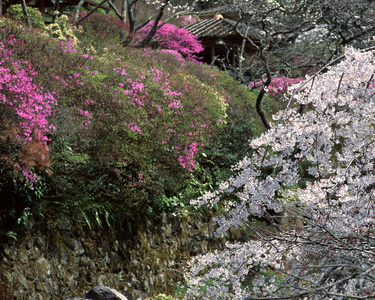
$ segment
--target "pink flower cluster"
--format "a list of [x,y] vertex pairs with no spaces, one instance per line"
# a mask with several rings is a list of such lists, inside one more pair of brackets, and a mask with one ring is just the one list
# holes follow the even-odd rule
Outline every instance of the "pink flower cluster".
[[[149,134],[152,132],[156,140],[167,147],[172,146],[177,152],[178,161],[182,167],[192,172],[195,167],[194,157],[198,152],[198,146],[203,146],[205,138],[211,130],[209,117],[204,113],[201,105],[197,103],[196,105],[188,103],[193,107],[188,107],[184,98],[184,92],[189,92],[192,87],[187,83],[184,85],[180,86],[177,79],[169,78],[170,74],[156,68],[149,70],[138,69],[126,70],[126,63],[125,65],[112,69],[117,76],[125,76],[118,84],[113,96],[113,103],[117,103],[123,110],[127,104],[132,105],[137,112],[137,115],[128,116],[120,122],[133,133],[144,134]],[[129,78],[127,74],[134,72],[143,80]],[[194,115],[194,119],[189,121],[190,125],[186,125],[186,120],[190,115]],[[178,141],[183,145],[185,144],[185,148],[172,145]],[[208,101],[200,96],[198,101],[204,102]],[[166,122],[169,118],[173,122]],[[124,100],[124,96],[129,99]]]
[[[6,111],[13,111],[17,117],[19,130],[20,133],[18,137],[25,143],[36,141],[48,152],[47,140],[48,141],[47,133],[51,130],[55,130],[54,126],[49,124],[48,119],[53,113],[52,105],[56,105],[56,100],[53,93],[45,92],[42,87],[33,83],[32,76],[38,74],[32,67],[29,62],[17,60],[14,55],[18,50],[9,50],[7,46],[12,46],[19,41],[11,37],[8,42],[0,42],[0,105],[7,107]],[[23,159],[19,158],[19,162],[18,167],[22,172],[28,182],[32,183],[37,179],[34,173],[25,166]],[[1,120],[5,121],[7,116],[4,116]]]
[[[269,96],[279,99],[283,98],[287,91],[289,86],[296,84],[302,81],[304,79],[300,78],[291,78],[284,76],[280,76],[282,77],[276,77],[272,79],[271,84],[267,87]],[[259,82],[250,82],[249,84],[249,88],[258,87],[263,87],[263,85],[262,81],[257,81]]]
[[61,48],[64,53],[76,53],[78,51],[75,44],[74,40],[71,38],[68,39],[70,40],[66,39],[61,41],[60,44]]
[[[190,34],[188,30],[180,28],[171,24],[166,23],[159,29],[153,38],[152,42],[157,44],[159,48],[164,49],[172,50],[176,51],[181,54],[185,57],[190,60],[197,60],[196,54],[203,50],[201,43],[196,36]],[[143,40],[147,35],[150,31],[155,22],[149,22],[146,26],[137,32],[137,40]]]
[[150,176],[148,176],[146,177],[144,173],[138,173],[138,178],[133,178],[133,176],[131,175],[129,175],[129,179],[134,181],[129,182],[129,185],[135,187],[143,184],[147,182],[146,181],[150,179]]
[[179,162],[180,160],[180,165],[184,168],[189,168],[187,169],[191,172],[193,172],[193,168],[195,168],[195,164],[194,157],[198,152],[199,150],[197,146],[198,146],[198,143],[194,141],[190,145],[186,144],[185,147],[185,151],[184,149],[185,154],[184,156],[180,155],[178,159]]

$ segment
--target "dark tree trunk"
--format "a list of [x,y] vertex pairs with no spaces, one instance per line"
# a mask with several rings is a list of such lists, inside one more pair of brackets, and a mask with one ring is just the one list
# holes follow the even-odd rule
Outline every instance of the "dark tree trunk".
[[109,0],[104,0],[101,2],[96,6],[94,6],[96,7],[84,16],[84,17],[77,21],[75,25],[78,26],[78,24],[84,20],[92,14],[102,5]]
[[55,0],[53,11],[52,23],[55,23],[56,16],[55,12],[58,11],[60,2],[60,0]]
[[261,104],[263,97],[265,93],[265,89],[263,88],[258,95],[257,99],[256,100],[256,109],[259,116],[260,117],[263,124],[268,131],[271,128],[262,109]]
[[138,46],[140,48],[144,47],[150,42],[157,31],[162,25],[159,26],[158,24],[160,20],[164,13],[164,10],[166,6],[169,2],[169,0],[165,0],[163,4],[161,6],[159,10],[159,12],[156,18],[153,26],[149,33],[146,37]]
[[27,22],[28,26],[31,27],[31,24],[29,16],[27,10],[26,1],[24,0],[22,0],[22,6],[23,12]]

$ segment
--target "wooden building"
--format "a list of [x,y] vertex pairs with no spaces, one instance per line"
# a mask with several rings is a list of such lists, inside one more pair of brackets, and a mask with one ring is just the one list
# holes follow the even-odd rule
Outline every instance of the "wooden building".
[[235,4],[230,4],[218,6],[213,8],[202,10],[193,11],[189,14],[199,16],[200,20],[201,19],[211,18],[216,15],[220,15],[225,19],[229,19],[234,21],[238,21],[239,19],[239,14],[240,10],[236,4],[234,3]]
[[[204,62],[209,64],[213,63],[218,59],[225,59],[234,66],[236,63],[236,57],[244,39],[246,28],[237,25],[237,21],[239,20],[239,15],[235,5],[232,4],[197,12],[192,12],[192,14],[197,15],[201,20],[189,24],[184,27],[186,29],[192,34],[198,37],[201,42],[204,49],[198,56],[202,57]],[[256,49],[248,40],[245,44],[245,54],[250,55],[254,53]],[[259,39],[255,36],[254,32],[247,35],[255,45],[259,44]]]

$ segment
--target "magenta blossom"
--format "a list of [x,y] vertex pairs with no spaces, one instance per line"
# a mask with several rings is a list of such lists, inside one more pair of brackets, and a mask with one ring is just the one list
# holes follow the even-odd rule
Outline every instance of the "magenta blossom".
[[[197,60],[196,54],[203,50],[201,43],[196,36],[190,34],[188,30],[180,28],[171,24],[166,23],[158,30],[153,38],[152,43],[156,46],[161,49],[174,50],[190,60]],[[137,42],[143,40],[147,35],[150,31],[154,23],[150,21],[146,26],[137,32]]]
[[[287,91],[289,86],[296,84],[304,79],[298,78],[291,78],[283,76],[279,77],[277,77],[273,78],[269,86],[267,87],[269,96],[279,99],[283,98]],[[257,81],[259,82],[250,82],[249,84],[249,88],[258,87],[263,87],[263,85],[262,81]]]
[[15,168],[15,172],[21,171],[26,181],[32,188],[32,183],[36,181],[37,177],[32,169],[36,167],[40,169],[45,169],[49,164],[48,160],[49,154],[47,143],[50,139],[46,136],[50,130],[54,130],[53,126],[49,124],[48,119],[53,113],[52,105],[56,105],[56,100],[53,93],[45,92],[42,87],[33,83],[32,76],[38,74],[31,66],[29,62],[17,60],[13,55],[16,50],[10,50],[6,47],[20,42],[12,38],[7,42],[0,42],[0,105],[2,108],[3,114],[2,123],[13,133],[10,138],[22,148],[20,154],[6,153],[5,156],[0,158]]

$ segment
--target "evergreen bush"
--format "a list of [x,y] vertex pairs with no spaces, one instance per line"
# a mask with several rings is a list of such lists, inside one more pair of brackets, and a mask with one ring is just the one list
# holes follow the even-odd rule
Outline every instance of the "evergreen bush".
[[[30,20],[32,26],[35,27],[43,29],[45,28],[44,20],[42,15],[40,11],[36,8],[31,7],[27,5],[27,10]],[[12,19],[21,21],[26,22],[24,14],[22,9],[22,5],[21,4],[17,4],[15,5],[11,5],[8,10],[7,12]]]

